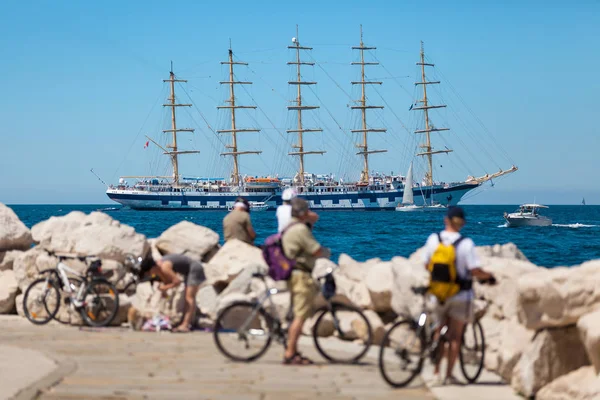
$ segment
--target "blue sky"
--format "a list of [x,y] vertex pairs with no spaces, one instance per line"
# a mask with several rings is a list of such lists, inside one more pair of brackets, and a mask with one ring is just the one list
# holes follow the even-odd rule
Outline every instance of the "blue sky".
[[[285,109],[294,94],[287,84],[293,73],[285,63],[294,56],[287,48],[299,23],[301,44],[315,48],[306,58],[318,64],[305,70],[303,78],[320,82],[316,87],[304,92],[306,102],[322,106],[305,124],[325,130],[306,138],[306,148],[327,150],[327,155],[307,158],[308,169],[317,173],[332,173],[349,179],[356,178],[361,167],[349,129],[357,129],[358,115],[348,107],[360,94],[349,82],[358,79],[358,68],[350,65],[358,56],[350,47],[359,43],[359,24],[363,25],[365,43],[379,48],[367,54],[368,61],[380,61],[382,65],[367,70],[368,78],[382,80],[383,86],[368,91],[369,102],[387,107],[368,116],[371,127],[387,127],[388,133],[371,135],[371,148],[388,148],[388,153],[372,156],[372,168],[383,171],[406,172],[420,138],[409,132],[420,126],[420,115],[407,109],[421,95],[415,88],[420,39],[424,41],[427,58],[436,64],[429,77],[443,82],[430,93],[431,102],[449,104],[447,109],[431,113],[436,127],[449,126],[452,131],[433,135],[434,146],[453,148],[455,152],[435,160],[435,179],[454,181],[516,165],[521,169],[467,200],[472,203],[515,203],[534,200],[547,203],[578,203],[584,195],[588,203],[600,203],[596,156],[600,143],[597,119],[600,61],[600,2],[512,1],[486,5],[481,2],[364,1],[328,2],[304,1],[300,3],[273,1],[242,2],[160,1],[98,2],[24,1],[0,4],[0,109],[2,152],[0,159],[0,201],[7,203],[106,203],[103,186],[89,171],[91,167],[106,181],[115,183],[120,175],[166,174],[168,162],[153,145],[144,150],[145,134],[164,144],[169,121],[161,105],[168,95],[164,84],[172,59],[177,76],[190,82],[177,88],[179,100],[196,105],[178,116],[179,126],[197,128],[195,134],[180,134],[181,148],[200,150],[200,155],[187,157],[180,164],[184,176],[226,176],[230,163],[218,155],[229,138],[217,138],[211,129],[227,129],[228,115],[215,108],[227,98],[227,91],[217,83],[227,76],[219,61],[225,61],[230,38],[236,58],[251,64],[235,71],[238,78],[255,82],[251,88],[237,90],[238,103],[259,105],[259,110],[241,113],[237,126],[264,128],[260,134],[249,133],[240,138],[240,148],[264,150],[262,155],[242,158],[242,172],[253,175],[276,174],[291,176],[296,162],[285,155],[292,140],[285,130],[292,127],[295,118]],[[423,160],[415,160],[416,175],[423,174]]]

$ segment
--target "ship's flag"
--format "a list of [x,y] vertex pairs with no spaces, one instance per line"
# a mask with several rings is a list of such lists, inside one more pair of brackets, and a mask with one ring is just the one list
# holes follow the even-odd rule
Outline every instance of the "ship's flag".
[[144,149],[148,147],[149,145],[149,141],[147,141],[144,146]]

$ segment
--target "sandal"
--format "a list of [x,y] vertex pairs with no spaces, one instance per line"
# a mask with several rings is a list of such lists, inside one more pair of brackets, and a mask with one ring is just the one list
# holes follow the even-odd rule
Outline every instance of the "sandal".
[[191,326],[183,327],[185,326],[178,326],[178,327],[171,330],[172,333],[188,333],[192,331],[192,330]]
[[313,361],[308,358],[303,356],[299,353],[295,353],[291,358],[284,357],[283,364],[286,365],[313,365],[314,363]]

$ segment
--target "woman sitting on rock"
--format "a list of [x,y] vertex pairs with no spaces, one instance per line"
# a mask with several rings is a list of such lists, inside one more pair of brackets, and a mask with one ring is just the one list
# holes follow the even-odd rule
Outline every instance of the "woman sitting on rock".
[[181,324],[172,332],[190,332],[192,325],[192,319],[196,310],[195,297],[201,284],[206,280],[202,263],[183,255],[173,254],[167,255],[155,262],[150,253],[142,263],[140,273],[142,277],[146,275],[155,275],[159,277],[161,282],[158,288],[164,294],[167,290],[178,287],[182,282],[177,274],[183,275],[185,284],[185,300],[184,315]]

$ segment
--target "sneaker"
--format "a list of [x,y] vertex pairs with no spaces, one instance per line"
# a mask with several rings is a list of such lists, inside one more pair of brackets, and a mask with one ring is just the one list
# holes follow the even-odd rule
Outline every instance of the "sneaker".
[[439,373],[435,374],[434,374],[428,382],[428,383],[430,387],[438,387],[443,385],[444,383]]
[[447,377],[444,380],[443,385],[456,385],[463,386],[464,384],[452,375]]

